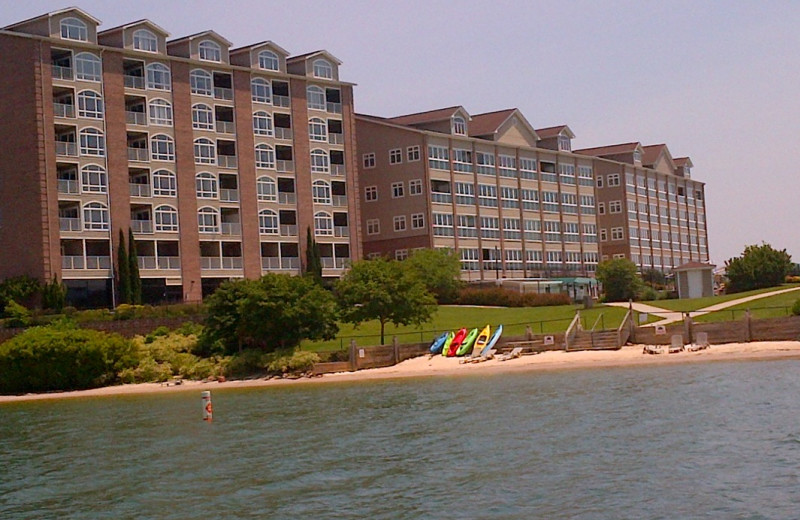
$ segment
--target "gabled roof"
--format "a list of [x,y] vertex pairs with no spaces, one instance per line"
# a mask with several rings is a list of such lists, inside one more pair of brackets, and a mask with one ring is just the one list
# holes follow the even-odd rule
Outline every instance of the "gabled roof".
[[78,13],[82,16],[94,22],[95,24],[100,25],[101,21],[80,8],[74,6],[50,12],[40,15],[3,27],[3,29],[9,29],[41,19],[48,18],[74,11]]
[[104,30],[99,32],[98,35],[103,35],[123,30],[139,25],[146,25],[160,33],[166,37],[170,35],[167,31],[153,22],[148,19],[141,19],[136,21]]
[[660,144],[642,146],[642,164],[645,166],[650,166],[654,165],[662,154],[666,154],[667,158],[671,161],[673,160],[666,144]]
[[469,131],[469,136],[480,136],[493,135],[499,131],[510,119],[516,117],[531,134],[535,140],[540,138],[537,133],[520,111],[516,108],[512,108],[493,112],[484,113],[471,116]]
[[559,135],[565,135],[571,139],[575,139],[575,135],[567,125],[559,125],[535,130],[538,135],[540,139],[545,139],[555,137]]
[[342,65],[342,61],[337,58],[329,52],[323,49],[291,57],[287,61],[290,63],[294,63],[300,61],[304,61],[309,59],[318,55],[322,55],[333,61],[338,65]]
[[244,51],[251,51],[258,48],[263,47],[270,47],[277,50],[285,56],[288,56],[290,53],[279,45],[274,42],[270,40],[266,40],[258,43],[250,44],[252,45],[243,46],[230,50],[231,54]]
[[454,116],[456,112],[460,110],[466,113],[462,106],[453,106],[450,107],[422,112],[387,118],[387,121],[401,125],[411,125],[434,122],[450,119]]
[[204,31],[169,41],[168,45],[176,44],[177,43],[200,38],[204,36],[210,36],[226,44],[227,47],[233,46],[231,42],[217,33],[217,32],[212,30],[208,30]]
[[675,164],[676,167],[693,167],[693,163],[689,157],[682,157],[678,158],[674,158],[673,160]]
[[631,142],[629,143],[625,143],[605,146],[575,150],[573,150],[573,153],[601,157],[607,155],[611,155],[625,153],[631,153],[642,146],[639,142]]

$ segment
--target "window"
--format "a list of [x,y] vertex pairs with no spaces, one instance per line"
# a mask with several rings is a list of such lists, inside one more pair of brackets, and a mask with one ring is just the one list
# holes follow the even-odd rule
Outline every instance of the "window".
[[523,223],[524,227],[524,236],[526,241],[533,241],[537,242],[541,241],[541,221],[529,219],[525,219]]
[[99,130],[94,128],[86,128],[80,131],[80,155],[95,156],[99,156],[101,157],[105,155],[105,141],[103,133]]
[[558,213],[558,202],[559,198],[557,192],[544,191],[541,193],[542,197],[542,208],[544,212]]
[[609,187],[613,187],[620,186],[620,175],[618,174],[609,174],[607,177],[607,186]]
[[395,251],[395,260],[400,261],[406,260],[408,257],[408,249],[398,249],[396,250]]
[[66,18],[60,21],[61,38],[66,39],[80,41],[88,41],[88,29],[86,24],[80,20],[75,18]]
[[450,237],[454,236],[453,225],[453,215],[451,214],[433,213],[433,232],[434,236],[445,237]]
[[506,239],[517,240],[521,239],[520,223],[520,219],[516,218],[503,218],[503,237]]
[[315,231],[315,235],[333,235],[333,221],[332,217],[329,213],[323,212],[317,212],[314,217]]
[[278,56],[274,53],[268,50],[260,51],[258,55],[259,68],[266,70],[279,71],[279,60]]
[[176,197],[177,195],[177,186],[176,175],[170,171],[161,169],[153,173],[153,196]]
[[363,154],[362,158],[363,162],[363,167],[366,169],[374,168],[375,166],[375,154],[373,153],[369,153],[367,154]]
[[171,74],[169,68],[160,63],[152,63],[146,67],[146,81],[148,89],[163,90],[170,90],[171,86]]
[[219,233],[219,214],[216,209],[209,207],[203,207],[198,210],[198,231],[201,233]]
[[519,189],[505,186],[500,187],[500,191],[502,202],[502,207],[507,208],[519,208]]
[[87,165],[81,169],[81,190],[85,193],[106,193],[108,184],[106,172],[104,168],[98,165]]
[[562,260],[562,255],[561,251],[547,251],[547,260],[548,264],[561,264]]
[[155,231],[160,232],[178,232],[178,212],[173,206],[163,205],[155,208],[154,212],[155,224]]
[[257,196],[258,200],[268,202],[277,200],[277,184],[275,180],[267,176],[262,176],[257,179]]
[[374,201],[378,200],[378,193],[377,186],[365,186],[365,199],[367,202]]
[[456,182],[455,186],[456,204],[474,206],[475,202],[474,191],[474,185],[471,183]]
[[430,168],[444,170],[449,170],[449,151],[447,147],[430,145],[428,147],[428,159]]
[[517,178],[516,161],[515,157],[506,155],[498,155],[498,174],[503,177],[512,178]]
[[151,138],[151,160],[156,161],[175,161],[175,153],[174,142],[170,136],[159,134],[161,135],[156,135]]
[[571,193],[567,193],[561,192],[561,198],[562,212],[566,214],[577,214],[577,195]]
[[579,243],[579,227],[578,223],[566,222],[563,225],[563,232],[564,242],[571,243]]
[[459,116],[453,117],[453,133],[456,135],[466,135],[466,123],[465,119]]
[[199,138],[194,141],[194,156],[196,164],[216,164],[216,150],[214,142],[207,138]]
[[133,32],[133,48],[137,50],[148,52],[158,52],[158,42],[156,36],[148,30],[140,29]]
[[597,205],[597,211],[598,215],[605,215],[605,203],[603,202],[598,202]]
[[279,234],[279,223],[278,214],[274,211],[270,209],[264,209],[259,212],[259,230],[260,234]]
[[109,215],[108,208],[104,205],[98,202],[93,202],[85,205],[83,209],[84,226],[84,230],[109,230]]
[[398,164],[402,163],[402,150],[400,149],[393,149],[389,151],[389,160],[390,164]]
[[164,126],[172,126],[173,122],[173,114],[172,105],[167,101],[163,99],[153,99],[149,104],[149,116],[150,124]]
[[481,238],[499,238],[500,234],[499,225],[499,217],[480,217]]
[[599,188],[603,188],[604,186],[603,177],[599,175],[598,175],[596,179],[596,187]]
[[271,146],[262,143],[255,146],[255,160],[257,168],[275,169],[276,165],[275,160],[275,154],[274,150]]
[[557,221],[544,221],[544,225],[545,239],[546,242],[561,242],[561,223]]
[[521,193],[522,203],[523,209],[536,211],[539,210],[539,191],[532,189],[526,189],[522,188]]
[[639,150],[635,150],[633,153],[633,161],[636,162],[641,162],[641,153]]
[[422,229],[425,227],[424,218],[424,214],[422,213],[411,214],[411,225],[412,229]]
[[521,157],[519,160],[520,177],[524,179],[530,179],[534,180],[537,179],[536,170],[536,159]]
[[461,269],[464,270],[473,270],[471,271],[479,270],[479,260],[478,249],[470,248],[465,249],[460,249],[460,253]]
[[496,186],[492,185],[479,184],[478,189],[479,205],[486,207],[498,207],[497,192]]
[[191,70],[190,77],[190,88],[192,94],[200,95],[211,96],[213,92],[213,83],[212,76],[209,72],[199,69]]
[[607,231],[605,228],[601,228],[600,231],[600,241],[602,242],[606,242],[607,240]]
[[325,204],[329,205],[332,203],[331,192],[331,188],[329,183],[321,180],[317,180],[312,183],[312,192],[313,202],[317,204]]
[[255,135],[270,136],[274,136],[274,129],[272,116],[268,113],[264,111],[259,111],[254,113],[253,118],[253,127]]
[[596,211],[595,206],[595,200],[594,196],[586,195],[580,195],[580,210],[581,214],[589,215],[593,215]]
[[575,166],[571,164],[559,164],[560,179],[563,184],[574,185],[576,184],[575,171]]
[[218,44],[210,40],[206,40],[199,43],[198,48],[199,59],[206,61],[221,62],[221,48]]
[[476,217],[473,215],[458,215],[457,221],[458,223],[458,236],[464,238],[474,238],[478,236],[476,225]]
[[617,200],[613,201],[609,201],[609,213],[614,214],[621,213],[622,211],[622,206],[621,201]]
[[597,243],[597,228],[595,224],[582,224],[583,237],[583,241],[589,243]]
[[580,185],[585,186],[593,186],[593,171],[591,166],[579,165],[578,168],[578,180]]
[[271,104],[271,86],[269,82],[262,78],[256,78],[251,81],[251,98],[253,102]]
[[558,149],[564,151],[570,151],[571,149],[571,142],[570,138],[566,136],[560,135],[557,140],[558,142]]
[[319,118],[311,118],[309,121],[309,140],[316,141],[327,142],[328,139],[327,134],[327,125],[325,121]]
[[380,224],[379,219],[368,219],[366,223],[367,225],[367,235],[376,235],[380,234]]
[[407,148],[407,161],[409,162],[420,161],[420,146],[411,146]]
[[75,55],[75,61],[76,79],[81,80],[98,82],[101,81],[102,75],[102,67],[100,58],[91,53],[85,52]]
[[330,63],[323,59],[318,59],[313,62],[313,75],[318,78],[333,79],[333,69]]
[[458,149],[453,149],[453,167],[455,171],[460,172],[470,173],[473,171],[472,162],[472,153],[470,150]]
[[192,108],[192,125],[194,129],[209,130],[214,130],[214,113],[210,106],[203,104],[195,104]]
[[614,227],[616,228],[611,228],[611,240],[614,241],[619,240],[623,240],[624,238],[624,231],[622,227]]
[[98,119],[102,119],[104,110],[102,96],[96,92],[88,90],[77,93],[78,107],[78,116],[80,117]]
[[207,198],[216,199],[218,196],[217,181],[213,174],[207,172],[203,172],[196,175],[196,194],[197,198]]
[[319,149],[315,149],[310,152],[311,162],[311,169],[312,173],[329,173],[330,169],[329,164],[329,158],[328,154],[325,150]]
[[400,198],[404,196],[404,184],[401,180],[400,182],[396,182],[392,183],[392,198]]
[[409,195],[411,196],[422,195],[422,179],[409,180]]
[[394,216],[393,221],[394,227],[394,231],[397,232],[406,231],[406,219],[405,215],[400,215],[398,216]]
[[309,109],[322,110],[326,110],[326,98],[325,93],[322,88],[314,85],[307,87],[307,103]]
[[495,176],[495,158],[493,154],[481,152],[476,152],[477,174]]
[[525,250],[526,265],[527,269],[543,269],[543,256],[542,251],[538,250]]

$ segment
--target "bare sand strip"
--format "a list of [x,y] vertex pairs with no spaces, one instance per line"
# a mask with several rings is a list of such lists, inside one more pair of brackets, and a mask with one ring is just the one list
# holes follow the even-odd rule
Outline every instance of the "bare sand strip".
[[433,357],[423,356],[411,359],[390,367],[323,375],[311,378],[235,380],[222,383],[212,382],[184,381],[181,385],[166,385],[155,383],[113,386],[83,391],[61,392],[15,396],[0,396],[0,403],[53,399],[195,391],[234,388],[248,388],[336,382],[349,382],[410,377],[450,376],[580,369],[672,364],[702,362],[800,359],[800,341],[778,341],[713,345],[708,349],[699,351],[657,355],[643,354],[643,345],[626,346],[619,350],[609,351],[585,351],[573,352],[555,351],[526,356],[506,361],[492,360],[480,363],[460,364],[458,358]]

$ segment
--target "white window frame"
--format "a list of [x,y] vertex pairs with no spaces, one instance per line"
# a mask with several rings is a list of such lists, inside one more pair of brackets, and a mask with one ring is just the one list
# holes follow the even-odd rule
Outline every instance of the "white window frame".
[[213,77],[211,73],[202,69],[193,69],[190,73],[190,90],[192,94],[211,97],[213,94]]
[[253,114],[253,128],[254,134],[263,136],[272,137],[274,136],[274,124],[272,115],[265,111],[258,111]]
[[107,193],[108,189],[108,183],[107,172],[102,166],[95,164],[89,164],[81,168],[81,193]]
[[99,202],[89,202],[83,206],[83,229],[87,231],[106,231],[110,229],[109,222],[109,211],[107,206]]
[[467,131],[466,121],[463,117],[459,116],[454,116],[452,122],[452,131],[454,135],[458,135],[465,136]]
[[264,143],[260,143],[255,146],[255,163],[256,168],[269,169],[275,169],[276,165],[275,152],[273,147]]
[[78,80],[96,82],[100,82],[102,79],[102,63],[100,58],[94,54],[89,52],[82,52],[75,55],[74,59],[75,77]]
[[154,33],[146,29],[139,29],[133,32],[132,41],[133,49],[145,52],[158,53],[158,40]]
[[278,235],[280,231],[279,215],[276,211],[266,208],[259,211],[258,215],[259,221],[259,233],[267,235]]
[[214,111],[210,106],[203,103],[197,103],[192,106],[192,126],[194,129],[207,130],[214,130],[215,127],[214,122]]
[[177,178],[174,172],[164,169],[158,169],[152,173],[152,180],[153,196],[170,197],[177,197]]
[[324,59],[319,58],[315,60],[312,65],[313,76],[317,78],[329,79],[333,79],[333,67],[331,63]]
[[611,228],[611,240],[614,241],[619,241],[624,240],[624,228],[622,227],[613,227],[615,228]]
[[405,197],[404,190],[404,184],[402,181],[398,181],[391,184],[392,194],[392,199],[401,198]]
[[216,143],[210,139],[203,137],[194,140],[193,146],[194,150],[194,160],[195,164],[216,165]]
[[173,124],[173,110],[170,102],[161,98],[150,99],[148,106],[149,123],[152,125],[161,126],[167,126],[171,127]]
[[402,149],[393,149],[389,150],[389,161],[390,165],[401,164],[402,162]]
[[394,232],[402,232],[407,230],[406,222],[406,215],[395,215],[393,218],[393,228]]
[[271,177],[265,175],[257,177],[257,200],[264,202],[273,202],[277,200],[277,181]]
[[367,235],[373,236],[380,234],[380,220],[376,218],[377,219],[367,219],[366,224],[367,231]]
[[407,161],[412,162],[419,161],[421,158],[420,145],[416,145],[414,146],[410,146],[406,148],[407,154]]
[[273,52],[269,50],[263,50],[259,52],[258,57],[259,69],[266,70],[279,71],[280,67],[280,61],[278,56]]
[[201,172],[195,175],[196,193],[196,197],[199,199],[217,199],[219,195],[217,178],[213,173],[207,172]]
[[272,94],[271,87],[271,83],[267,80],[260,77],[251,79],[251,100],[256,103],[271,104],[271,98]]
[[325,174],[330,173],[330,161],[328,152],[322,149],[315,149],[310,152],[311,168],[311,173],[321,173]]
[[616,187],[620,186],[620,175],[617,173],[613,174],[607,174],[606,185],[609,187]]
[[321,142],[327,142],[328,138],[327,125],[326,121],[318,117],[313,117],[309,119],[308,124],[309,139],[312,141]]
[[84,90],[77,93],[78,117],[93,119],[102,119],[104,114],[104,102],[101,94],[92,90]]
[[155,62],[147,65],[146,68],[146,80],[147,88],[154,90],[171,91],[171,71],[164,63]]
[[323,211],[314,213],[314,227],[315,235],[320,236],[333,236],[333,218],[331,214]]
[[364,169],[370,169],[375,168],[376,164],[376,158],[375,153],[367,153],[362,155],[362,164]]
[[87,24],[78,18],[69,17],[61,20],[60,23],[60,33],[62,39],[87,42],[88,40],[88,28]]
[[425,222],[424,213],[416,213],[411,215],[411,229],[425,229]]
[[621,200],[614,200],[609,202],[608,208],[610,214],[617,214],[622,213],[622,204]]
[[198,56],[199,60],[220,63],[222,60],[222,47],[217,43],[211,40],[203,40],[198,45]]
[[414,179],[408,181],[408,188],[409,196],[415,196],[422,195],[423,192],[422,187],[422,179]]
[[163,134],[157,134],[150,137],[150,155],[152,161],[158,161],[175,162],[175,147],[174,140],[169,135]]
[[159,205],[153,211],[155,231],[158,232],[179,232],[179,218],[177,209],[169,205]]
[[198,221],[198,229],[199,233],[220,233],[220,216],[219,211],[215,208],[206,206],[199,208],[197,213]]
[[371,186],[367,186],[364,188],[365,194],[365,202],[373,202],[378,200],[378,190],[377,186],[373,185]]
[[332,200],[331,185],[327,181],[321,180],[315,180],[312,184],[312,200],[314,204],[332,205]]
[[327,109],[327,104],[325,91],[321,87],[314,85],[309,85],[307,88],[307,103],[308,109],[326,111]]
[[96,128],[88,127],[80,130],[79,136],[80,146],[80,155],[82,156],[105,157],[105,138],[103,132]]

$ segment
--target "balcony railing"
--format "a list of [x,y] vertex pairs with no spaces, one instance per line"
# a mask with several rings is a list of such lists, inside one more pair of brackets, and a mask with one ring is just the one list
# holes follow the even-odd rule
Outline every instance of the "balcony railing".
[[280,139],[287,140],[291,140],[293,137],[293,133],[292,128],[276,127],[274,130],[275,134],[275,138]]
[[61,118],[75,118],[75,108],[73,104],[58,103],[54,103],[54,116]]
[[181,268],[180,263],[180,257],[176,256],[163,256],[157,258],[158,269],[167,270],[178,270]]
[[242,257],[201,257],[201,269],[242,269]]
[[277,172],[294,172],[294,164],[293,160],[276,160],[276,168]]
[[141,76],[124,75],[124,85],[126,88],[141,89],[145,89],[145,77]]
[[349,226],[334,226],[334,236],[337,237],[349,237]]
[[296,193],[292,192],[278,192],[278,202],[281,204],[296,204]]
[[273,101],[273,106],[277,107],[290,108],[290,98],[287,96],[273,95],[272,99]]
[[143,126],[147,124],[146,118],[146,114],[143,112],[126,111],[126,123],[133,125],[141,125]]
[[346,195],[333,195],[332,198],[332,204],[333,206],[342,207],[347,207],[348,204]]
[[60,66],[56,65],[52,65],[51,70],[53,79],[72,80],[73,78],[73,69],[70,67]]
[[157,260],[155,256],[137,256],[138,265],[139,269],[146,270],[152,270],[157,268]]
[[269,270],[294,269],[298,269],[300,264],[298,257],[285,257],[281,258],[275,257],[261,257],[262,269]]
[[334,264],[336,269],[342,269],[346,268],[349,264],[349,258],[335,258],[335,262]]
[[336,260],[332,257],[321,257],[321,263],[323,268],[329,268],[327,269],[333,268],[335,264],[334,260]]
[[149,162],[149,153],[147,148],[142,148],[128,147],[128,157],[129,161],[144,162]]
[[72,142],[56,141],[56,154],[59,156],[67,156],[74,157],[78,155],[77,143]]
[[235,133],[235,126],[234,122],[225,121],[221,121],[217,120],[216,123],[216,130],[218,133],[233,134]]
[[110,269],[111,263],[110,256],[86,256],[86,269]]
[[79,185],[77,180],[59,179],[58,182],[58,192],[64,194],[79,194]]
[[297,236],[298,230],[297,225],[280,225],[280,236]]
[[62,256],[62,269],[85,269],[85,260],[83,256],[70,255]]
[[345,174],[345,165],[343,164],[331,164],[330,167],[331,176],[344,176]]
[[219,196],[219,200],[223,202],[239,202],[239,189],[228,189],[222,188],[218,191],[220,192]]
[[344,143],[344,138],[343,134],[339,133],[329,133],[328,136],[328,140],[329,144],[340,145]]
[[135,233],[153,233],[153,220],[131,220],[130,224],[131,230]]
[[233,155],[226,155],[218,154],[218,166],[225,168],[229,168],[236,169],[238,161],[237,160],[237,156]]
[[150,197],[151,195],[150,184],[140,184],[130,183],[129,185],[130,197]]
[[452,203],[452,195],[448,193],[432,192],[431,197],[432,202],[439,203]]
[[81,219],[79,218],[60,217],[59,220],[60,231],[81,231],[82,228],[81,223]]
[[342,103],[326,102],[327,112],[331,113],[340,114],[342,113]]
[[214,98],[222,100],[233,100],[233,89],[229,88],[219,87],[214,87]]
[[237,222],[221,222],[221,235],[241,235],[241,224]]

